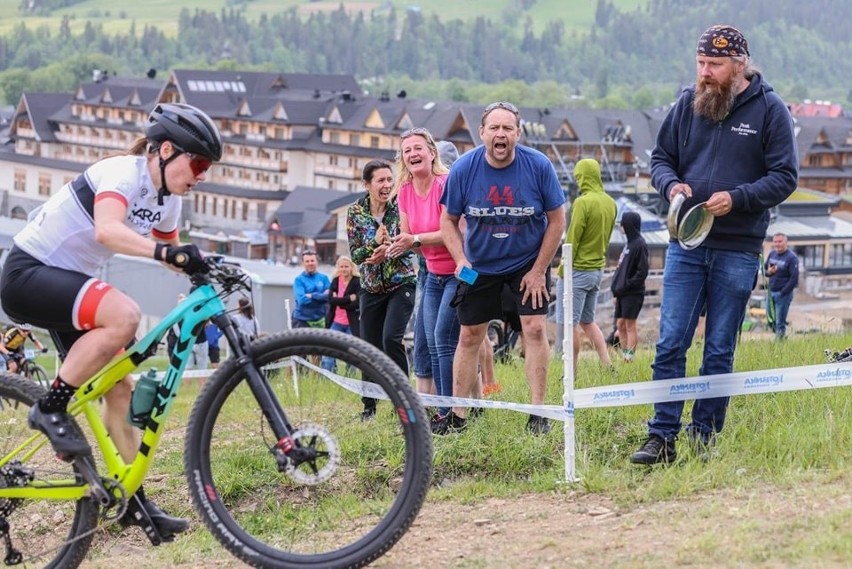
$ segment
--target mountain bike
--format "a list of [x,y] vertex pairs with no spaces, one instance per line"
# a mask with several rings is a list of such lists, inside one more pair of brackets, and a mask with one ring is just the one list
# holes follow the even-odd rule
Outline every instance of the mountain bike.
[[[191,408],[184,443],[184,470],[192,504],[209,531],[230,552],[248,565],[261,568],[320,567],[360,567],[383,555],[411,526],[426,496],[432,473],[431,437],[426,413],[402,371],[382,352],[358,338],[327,330],[303,329],[274,334],[251,342],[234,327],[224,301],[231,295],[250,291],[252,281],[244,270],[219,258],[206,258],[203,272],[190,276],[195,290],[143,338],[118,356],[79,388],[68,409],[91,442],[93,455],[75,457],[71,463],[59,460],[44,435],[27,428],[27,411],[45,392],[42,387],[15,374],[0,373],[0,537],[5,547],[4,563],[14,566],[76,567],[83,561],[96,533],[119,519],[148,472],[163,435],[197,334],[207,320],[213,320],[223,331],[233,354],[210,377]],[[179,340],[145,410],[138,381],[133,398],[134,423],[142,427],[141,443],[133,462],[124,463],[100,418],[98,399],[154,354],[168,329],[178,324]],[[348,377],[332,375],[309,362],[326,355],[346,363]],[[362,394],[385,400],[372,422],[359,421]],[[162,541],[155,531],[147,536],[155,545]]]
[[23,354],[13,356],[18,366],[18,374],[37,383],[46,389],[50,387],[51,381],[45,369],[36,362],[36,352],[32,349],[25,349]]

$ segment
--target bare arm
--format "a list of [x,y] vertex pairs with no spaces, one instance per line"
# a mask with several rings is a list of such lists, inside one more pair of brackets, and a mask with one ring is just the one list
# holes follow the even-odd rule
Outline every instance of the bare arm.
[[550,296],[546,286],[546,272],[561,242],[565,227],[565,216],[564,205],[547,212],[548,223],[538,255],[532,268],[523,278],[520,285],[520,289],[523,294],[521,301],[524,305],[531,296],[533,309],[543,306]]

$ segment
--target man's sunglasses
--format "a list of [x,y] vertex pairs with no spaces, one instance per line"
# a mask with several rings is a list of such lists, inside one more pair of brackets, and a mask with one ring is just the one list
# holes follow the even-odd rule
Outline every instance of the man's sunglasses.
[[172,145],[178,152],[186,155],[189,159],[189,164],[194,176],[199,176],[207,172],[212,165],[212,160],[200,155],[186,151],[176,144],[172,143]]

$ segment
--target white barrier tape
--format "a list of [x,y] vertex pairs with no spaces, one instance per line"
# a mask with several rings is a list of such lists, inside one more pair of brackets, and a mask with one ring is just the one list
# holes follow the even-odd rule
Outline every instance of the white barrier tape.
[[[494,408],[521,412],[563,421],[578,408],[595,408],[623,406],[660,402],[711,398],[747,394],[768,393],[852,385],[852,363],[832,364],[715,375],[691,378],[680,378],[580,389],[576,390],[574,407],[553,405],[537,405],[498,401],[419,394],[423,405],[445,407],[471,407]],[[385,393],[376,385],[355,379],[345,378],[323,369],[301,358],[295,357],[296,362],[322,375],[349,391],[378,399],[387,399]]]
[[713,398],[748,394],[780,392],[852,385],[852,363],[832,363],[810,366],[734,373],[641,382],[592,388],[579,389],[575,391],[575,408],[594,408],[623,406],[660,402]]

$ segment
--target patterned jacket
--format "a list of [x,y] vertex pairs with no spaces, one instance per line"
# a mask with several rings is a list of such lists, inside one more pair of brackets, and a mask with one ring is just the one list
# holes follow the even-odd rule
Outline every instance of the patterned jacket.
[[[410,251],[397,258],[386,260],[378,264],[370,264],[364,263],[379,245],[374,239],[379,225],[370,212],[370,197],[366,196],[348,208],[347,219],[347,230],[351,259],[358,265],[361,276],[361,286],[363,290],[375,294],[389,293],[403,285],[416,283],[416,276],[414,266],[414,254]],[[397,200],[389,200],[383,221],[391,237],[400,234],[400,216]]]

